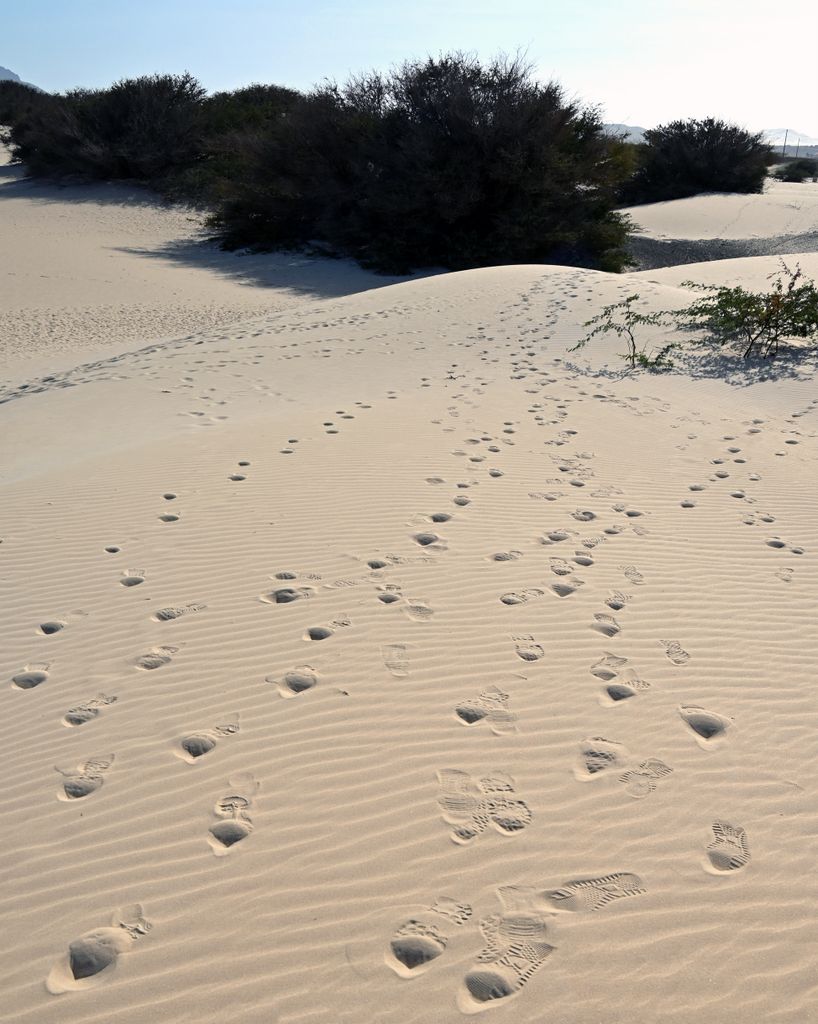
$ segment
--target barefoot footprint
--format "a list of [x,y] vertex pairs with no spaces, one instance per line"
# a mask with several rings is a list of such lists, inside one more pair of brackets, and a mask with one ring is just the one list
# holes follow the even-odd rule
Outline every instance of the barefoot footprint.
[[449,940],[446,933],[449,925],[462,926],[472,915],[471,905],[457,902],[449,897],[442,897],[416,918],[410,918],[397,928],[390,942],[389,948],[385,954],[385,963],[402,978],[413,978],[425,973],[437,958],[445,951]]
[[52,968],[46,980],[46,989],[53,994],[60,994],[67,991],[87,989],[99,983],[115,969],[119,955],[128,951],[135,940],[149,931],[152,926],[143,915],[142,906],[138,905],[114,913],[111,926],[92,930],[69,943],[68,951]]

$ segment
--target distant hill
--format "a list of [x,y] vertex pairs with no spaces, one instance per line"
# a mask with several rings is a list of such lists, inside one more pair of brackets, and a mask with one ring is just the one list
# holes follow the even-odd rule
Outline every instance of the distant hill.
[[9,80],[18,82],[22,81],[19,75],[7,68],[0,66],[0,80]]
[[607,134],[612,135],[625,137],[625,141],[633,143],[641,143],[645,141],[644,137],[645,129],[641,127],[617,123],[610,123],[603,126]]
[[788,148],[797,144],[801,146],[818,146],[818,138],[812,137],[803,132],[794,129],[776,128],[771,129],[763,129],[762,133],[766,141],[771,145],[778,147],[782,146],[786,137]]

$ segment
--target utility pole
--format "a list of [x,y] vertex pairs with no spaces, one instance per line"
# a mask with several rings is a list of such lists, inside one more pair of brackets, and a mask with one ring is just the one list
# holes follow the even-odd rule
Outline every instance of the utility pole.
[[782,149],[782,155],[786,155],[786,150],[788,134],[788,129],[785,129],[785,134],[784,141]]

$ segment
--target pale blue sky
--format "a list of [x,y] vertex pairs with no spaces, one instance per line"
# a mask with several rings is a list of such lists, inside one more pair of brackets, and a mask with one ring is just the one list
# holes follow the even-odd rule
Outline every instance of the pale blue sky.
[[349,74],[451,49],[466,49],[487,58],[498,51],[525,50],[543,79],[558,78],[570,95],[603,108],[606,120],[651,126],[674,118],[715,114],[753,129],[788,126],[818,137],[818,2],[811,0],[635,0],[406,0],[287,0],[0,0],[0,63],[47,90],[106,85],[118,78],[153,72],[191,70],[210,91],[264,80],[306,89],[326,76],[343,79]]

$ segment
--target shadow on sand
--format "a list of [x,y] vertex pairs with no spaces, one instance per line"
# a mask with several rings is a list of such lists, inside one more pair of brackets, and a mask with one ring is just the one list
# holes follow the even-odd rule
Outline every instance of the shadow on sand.
[[24,199],[30,202],[124,207],[130,209],[147,208],[187,215],[190,222],[190,236],[151,247],[124,246],[110,250],[152,259],[160,259],[183,267],[204,270],[248,287],[278,289],[313,298],[336,298],[440,273],[434,270],[406,276],[382,275],[365,270],[352,260],[299,251],[262,253],[228,252],[219,248],[202,227],[203,211],[166,201],[150,190],[136,183],[106,182],[60,182],[26,177],[24,165],[17,163],[0,164],[0,203],[4,200]]
[[117,251],[150,259],[161,259],[185,267],[203,269],[240,284],[255,287],[281,289],[318,298],[334,298],[431,276],[442,271],[422,272],[406,276],[384,275],[365,270],[351,259],[334,258],[299,250],[262,253],[223,250],[202,231],[201,237],[176,241],[153,247],[120,247]]

